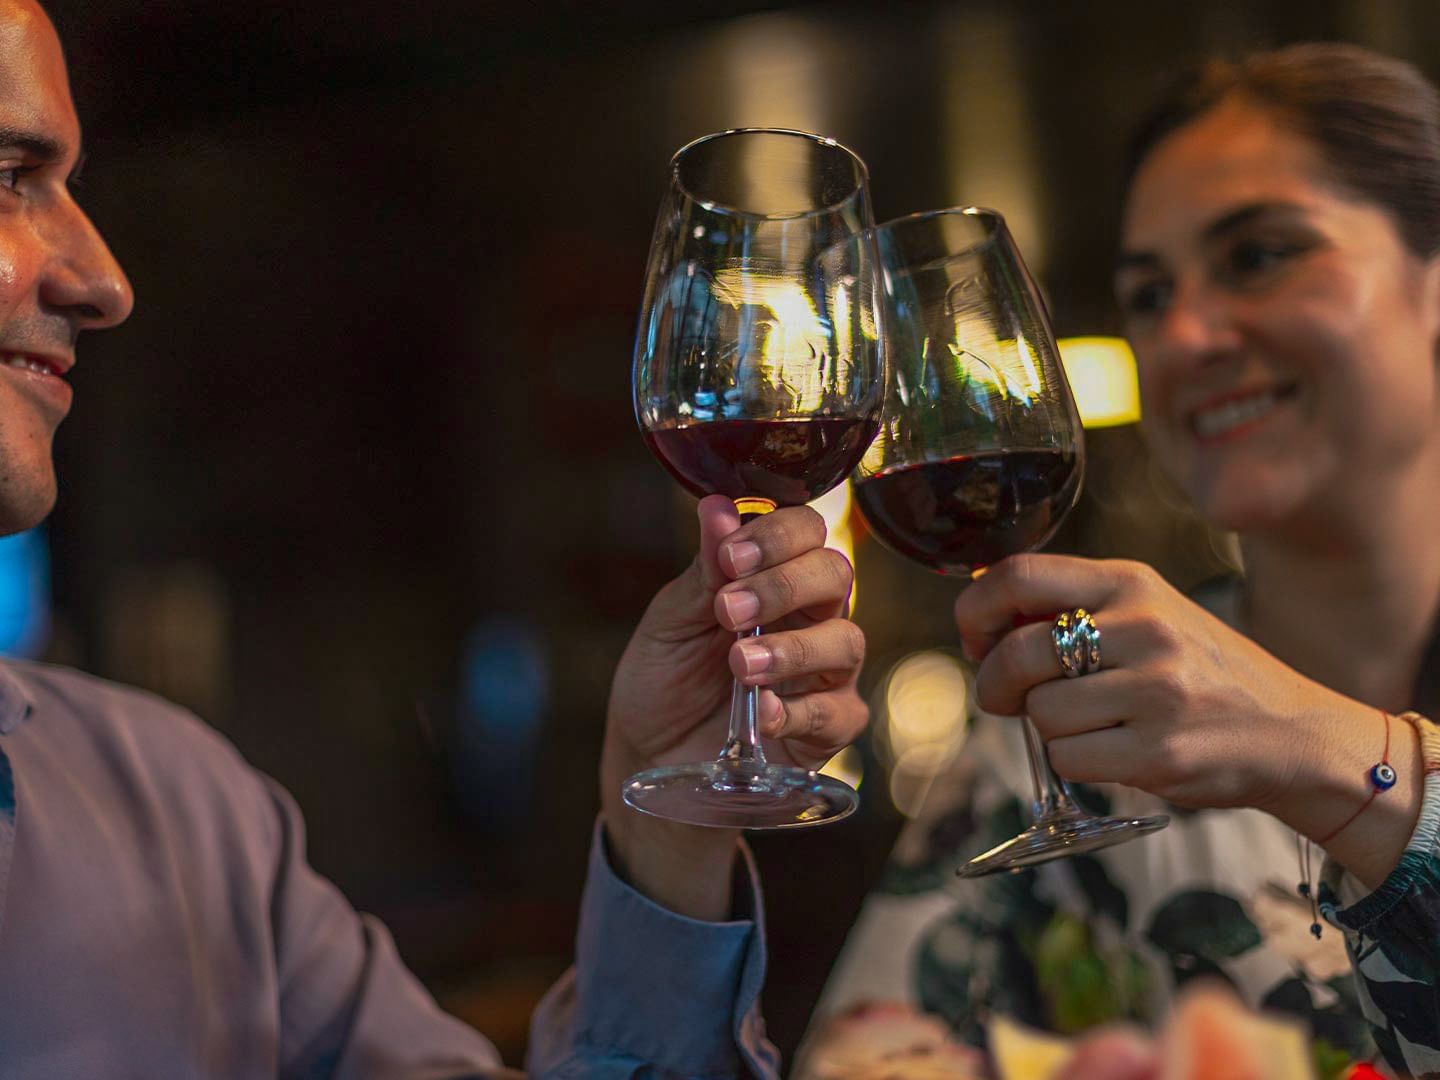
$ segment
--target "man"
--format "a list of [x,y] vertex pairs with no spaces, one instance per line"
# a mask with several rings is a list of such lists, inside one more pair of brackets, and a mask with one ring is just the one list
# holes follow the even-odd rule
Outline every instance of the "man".
[[[286,793],[248,768],[224,741],[179,710],[139,692],[42,664],[0,663],[0,1077],[457,1077],[494,1073],[500,1066],[487,1040],[441,1012],[401,963],[383,926],[358,914],[305,863],[301,818]],[[602,764],[603,805],[583,907],[576,969],[551,992],[534,1019],[531,1066],[541,1075],[583,1076],[771,1074],[777,1068],[754,1008],[764,971],[757,890],[736,834],[642,819],[619,804],[621,781],[638,768],[711,756],[720,744],[731,670],[762,686],[762,728],[778,757],[812,766],[859,734],[866,713],[853,688],[864,641],[842,614],[850,583],[848,563],[822,548],[823,526],[809,510],[781,511],[741,528],[732,504],[716,497],[700,503],[701,551],[694,564],[653,600],[615,675]],[[50,443],[70,404],[69,371],[79,333],[123,322],[133,303],[129,282],[66,186],[81,149],[60,43],[34,0],[0,0],[0,435],[0,530],[27,529],[48,514],[57,493]],[[773,628],[745,658],[732,635],[759,622]]]

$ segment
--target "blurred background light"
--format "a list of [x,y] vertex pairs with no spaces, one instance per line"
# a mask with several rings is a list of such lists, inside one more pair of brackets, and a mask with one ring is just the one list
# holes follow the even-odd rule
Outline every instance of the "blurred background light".
[[1043,278],[1050,258],[1041,186],[1047,171],[1038,143],[1029,92],[1035,82],[1027,74],[1029,63],[1021,27],[1009,13],[976,5],[958,5],[940,16],[936,34],[939,51],[947,59],[941,70],[938,99],[943,113],[939,144],[946,174],[945,199],[950,206],[980,205],[1000,210],[1031,272]]
[[0,654],[32,658],[38,656],[44,649],[50,625],[50,564],[47,540],[43,529],[38,528],[0,538]]
[[833,106],[830,83],[826,76],[827,40],[832,32],[824,22],[778,11],[739,18],[718,30],[715,36],[723,59],[724,79],[706,89],[720,95],[728,110],[726,126],[783,127],[828,134]]
[[1129,345],[1123,338],[1089,336],[1060,339],[1058,343],[1063,364],[1085,428],[1103,428],[1135,423],[1140,420],[1140,400],[1135,360]]
[[818,771],[822,774],[840,780],[855,789],[860,787],[863,775],[862,757],[858,749],[853,745],[845,748],[833,757]]
[[[853,507],[851,480],[846,481],[808,505],[820,513],[825,522],[827,533],[826,546],[839,552],[847,558],[853,569],[855,565],[853,532],[850,523]],[[858,573],[852,580],[849,610],[854,613],[858,596]]]
[[891,799],[897,809],[911,818],[918,813],[931,784],[951,763],[963,745],[968,729],[970,691],[969,676],[963,664],[951,653],[936,649],[913,654],[898,662],[887,677],[877,726],[884,756],[889,762]]
[[497,615],[480,619],[468,635],[462,656],[461,698],[452,739],[452,775],[460,804],[475,818],[492,824],[503,819],[518,820],[530,809],[541,729],[551,707],[552,668],[549,650],[540,628],[524,617]]

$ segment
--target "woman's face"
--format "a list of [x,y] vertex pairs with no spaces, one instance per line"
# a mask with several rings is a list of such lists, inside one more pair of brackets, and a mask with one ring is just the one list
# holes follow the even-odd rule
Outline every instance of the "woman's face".
[[1440,454],[1436,348],[1440,331],[1440,262],[1410,255],[1387,213],[1328,182],[1318,151],[1250,105],[1226,102],[1157,143],[1135,176],[1126,210],[1116,288],[1139,367],[1145,430],[1154,455],[1212,524],[1247,532],[1324,520],[1349,506],[1364,507],[1366,492],[1391,471]]

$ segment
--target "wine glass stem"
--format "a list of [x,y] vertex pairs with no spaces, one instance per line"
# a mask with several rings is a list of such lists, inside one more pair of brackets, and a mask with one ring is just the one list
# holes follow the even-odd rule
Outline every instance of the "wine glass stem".
[[1045,746],[1036,728],[1027,715],[1021,718],[1026,740],[1026,750],[1034,791],[1032,806],[1033,824],[1085,816],[1085,812],[1077,804],[1066,782],[1055,773],[1049,761]]
[[[732,683],[732,697],[727,741],[719,757],[720,762],[736,766],[751,766],[762,769],[766,762],[758,737],[758,687],[742,685],[738,680]],[[737,634],[737,638],[758,637],[762,630],[758,626],[749,631]]]

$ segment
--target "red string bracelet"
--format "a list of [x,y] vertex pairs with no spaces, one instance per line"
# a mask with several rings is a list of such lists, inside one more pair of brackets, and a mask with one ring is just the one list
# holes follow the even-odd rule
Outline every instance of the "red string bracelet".
[[[1391,789],[1397,781],[1397,774],[1388,759],[1390,743],[1390,713],[1380,710],[1385,728],[1385,741],[1381,759],[1369,771],[1367,777],[1371,786],[1370,794],[1358,808],[1338,826],[1325,836],[1313,842],[1322,848],[1354,822],[1372,803],[1378,795]],[[1298,888],[1299,894],[1310,902],[1312,913],[1311,933],[1319,940],[1321,934],[1318,907],[1313,887],[1310,857],[1311,841],[1304,840],[1300,856],[1301,870],[1303,878]],[[1297,849],[1302,847],[1302,839],[1297,833]]]
[[1397,778],[1395,770],[1388,760],[1390,741],[1390,715],[1382,710],[1382,716],[1385,726],[1385,740],[1384,749],[1380,761],[1369,770],[1368,778],[1371,785],[1371,792],[1359,808],[1342,823],[1324,837],[1314,842],[1323,847],[1358,818],[1371,804],[1378,795],[1394,786]]

